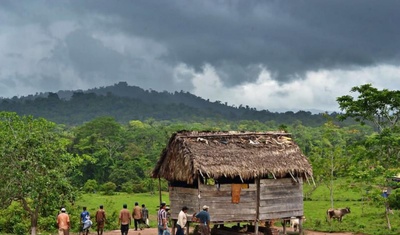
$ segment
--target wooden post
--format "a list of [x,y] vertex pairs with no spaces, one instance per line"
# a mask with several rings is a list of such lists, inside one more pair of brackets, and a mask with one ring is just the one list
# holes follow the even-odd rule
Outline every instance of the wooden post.
[[186,228],[186,233],[184,234],[189,235],[190,229],[190,223],[191,222],[187,221]]
[[260,177],[258,176],[256,180],[257,193],[256,196],[256,211],[255,228],[255,235],[258,235],[259,229],[259,223],[260,203]]
[[301,216],[300,218],[299,216],[299,221],[298,230],[300,235],[304,234],[303,233],[303,217],[305,216]]
[[159,176],[159,205],[161,205],[162,201],[161,185],[161,180]]
[[177,222],[176,218],[175,220],[174,218],[172,221],[172,226],[171,230],[172,234],[175,234],[175,230]]
[[201,180],[200,182],[200,177],[196,178],[198,179],[198,213],[201,209],[201,201],[200,188]]

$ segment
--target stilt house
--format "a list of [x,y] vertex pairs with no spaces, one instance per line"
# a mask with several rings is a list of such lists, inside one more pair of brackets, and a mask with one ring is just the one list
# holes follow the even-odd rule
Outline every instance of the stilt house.
[[[185,206],[189,207],[189,215],[202,209],[203,205],[208,205],[212,223],[217,224],[228,222],[251,222],[255,225],[257,221],[294,217],[300,218],[304,215],[303,208],[303,181],[312,180],[312,168],[306,156],[303,155],[299,147],[292,139],[290,134],[279,132],[196,132],[182,131],[172,135],[152,173],[153,178],[165,178],[169,183],[169,196],[171,211],[171,218],[176,220],[181,208]],[[255,230],[258,234],[258,224]]]

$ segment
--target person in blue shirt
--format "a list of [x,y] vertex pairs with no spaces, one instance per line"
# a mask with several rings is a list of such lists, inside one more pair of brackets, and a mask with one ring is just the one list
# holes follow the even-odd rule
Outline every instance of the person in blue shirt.
[[203,210],[195,215],[197,222],[201,223],[199,225],[200,234],[203,235],[210,235],[210,216],[208,211],[209,207],[205,205],[203,206]]
[[84,205],[82,213],[80,215],[81,232],[84,235],[88,235],[89,233],[89,229],[91,225],[91,223],[89,226],[90,220],[90,216],[89,212],[88,212],[86,207]]

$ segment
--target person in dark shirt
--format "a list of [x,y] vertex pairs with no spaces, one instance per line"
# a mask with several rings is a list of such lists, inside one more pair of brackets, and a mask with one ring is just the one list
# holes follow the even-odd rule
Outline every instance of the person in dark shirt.
[[203,210],[195,215],[196,219],[200,224],[199,226],[200,234],[203,235],[210,235],[210,216],[208,211],[209,207],[205,205],[203,206]]

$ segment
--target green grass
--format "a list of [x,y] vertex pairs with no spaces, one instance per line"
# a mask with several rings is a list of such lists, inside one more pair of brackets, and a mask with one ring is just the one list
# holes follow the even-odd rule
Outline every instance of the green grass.
[[[381,199],[379,190],[370,191],[368,196],[355,185],[344,180],[335,182],[334,199],[334,207],[339,208],[350,207],[351,213],[344,216],[341,223],[335,220],[330,223],[326,221],[326,210],[331,207],[330,196],[329,189],[324,185],[320,186],[305,198],[304,205],[304,210],[306,218],[304,225],[304,229],[328,232],[335,232],[344,231],[372,235],[391,235],[400,234],[400,211],[394,211],[394,214],[389,214],[391,230],[388,229],[383,201],[379,202],[374,202],[372,198],[376,198]],[[304,185],[304,190],[305,194],[311,191],[311,185]]]

